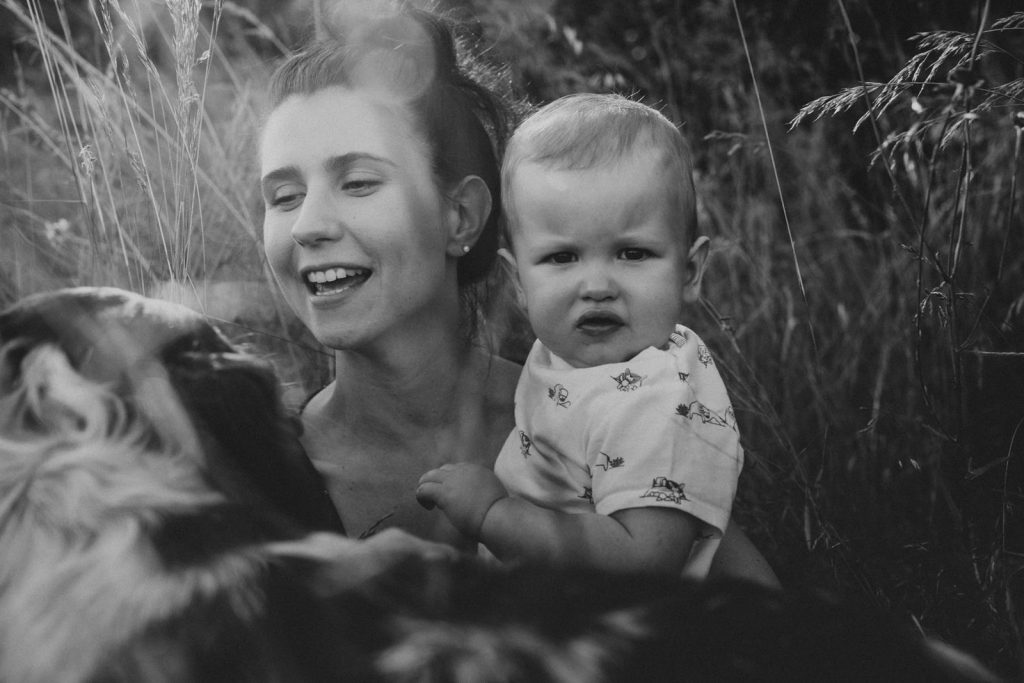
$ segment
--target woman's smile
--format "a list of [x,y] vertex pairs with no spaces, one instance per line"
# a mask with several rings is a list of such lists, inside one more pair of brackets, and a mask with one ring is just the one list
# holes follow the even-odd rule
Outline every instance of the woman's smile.
[[324,269],[308,269],[303,272],[303,277],[310,294],[318,298],[331,296],[358,287],[371,277],[372,273],[369,269],[354,267],[331,267]]

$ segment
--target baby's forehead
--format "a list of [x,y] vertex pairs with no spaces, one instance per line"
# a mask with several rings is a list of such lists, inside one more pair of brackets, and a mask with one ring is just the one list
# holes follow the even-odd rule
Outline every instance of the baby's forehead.
[[671,213],[675,215],[685,238],[694,229],[691,208],[695,202],[692,179],[683,175],[684,169],[674,162],[671,154],[653,145],[637,145],[629,153],[606,157],[584,166],[558,159],[524,158],[516,165],[507,169],[507,193],[504,199],[508,229],[513,232],[518,229],[518,214],[526,208],[531,200],[531,191],[541,187],[545,194],[552,189],[563,194],[567,202],[571,200],[573,188],[586,188],[595,177],[621,174],[648,174],[653,180],[654,195],[671,206]]
[[666,200],[672,200],[685,186],[687,180],[673,162],[670,154],[652,145],[642,145],[620,154],[607,155],[594,159],[587,159],[583,164],[579,159],[525,155],[515,164],[508,167],[506,181],[511,195],[520,194],[528,188],[539,188],[556,187],[566,191],[572,188],[585,188],[598,177],[620,176],[624,179],[632,179],[638,175],[652,179],[652,185],[663,190]]
[[578,148],[548,149],[538,140],[528,141],[512,154],[508,170],[511,174],[517,172],[520,167],[533,165],[538,168],[553,171],[601,172],[628,164],[638,163],[649,164],[653,167],[662,170],[674,165],[675,154],[650,135],[644,134],[634,137],[630,144],[607,144],[603,145],[589,144],[582,145]]

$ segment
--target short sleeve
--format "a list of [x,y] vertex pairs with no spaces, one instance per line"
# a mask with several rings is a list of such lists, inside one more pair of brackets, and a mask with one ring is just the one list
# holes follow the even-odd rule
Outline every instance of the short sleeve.
[[617,364],[607,378],[609,390],[596,395],[586,430],[585,452],[592,477],[592,493],[596,512],[605,514],[636,507],[666,507],[685,511],[723,534],[727,525],[743,460],[735,417],[723,383],[706,346],[693,331],[679,325],[666,350],[649,349],[625,364]]

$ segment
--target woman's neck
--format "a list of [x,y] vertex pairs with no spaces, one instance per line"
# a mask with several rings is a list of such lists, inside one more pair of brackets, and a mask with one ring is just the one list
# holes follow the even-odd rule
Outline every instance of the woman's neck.
[[358,533],[387,517],[386,525],[399,526],[426,538],[451,542],[459,536],[438,511],[428,513],[415,502],[413,492],[421,474],[446,462],[474,462],[489,467],[513,426],[513,397],[519,368],[463,342],[431,340],[427,335],[407,338],[400,354],[338,352],[335,381],[309,403],[305,411],[303,444],[327,482],[332,497],[349,529]]
[[374,436],[383,429],[387,432],[384,436],[400,439],[406,434],[418,435],[432,428],[439,428],[458,419],[460,408],[466,399],[483,391],[484,375],[480,368],[482,354],[475,352],[469,343],[449,334],[418,335],[406,338],[393,349],[375,349],[370,353],[346,350],[336,352],[336,380],[324,406],[328,413],[337,416],[343,415],[350,431],[360,431],[365,436]]

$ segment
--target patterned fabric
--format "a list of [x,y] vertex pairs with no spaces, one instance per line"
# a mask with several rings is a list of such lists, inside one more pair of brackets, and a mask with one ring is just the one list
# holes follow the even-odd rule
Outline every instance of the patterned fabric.
[[527,360],[516,391],[516,426],[497,459],[495,471],[511,495],[522,497],[540,506],[565,512],[610,514],[623,509],[654,506],[680,509],[703,522],[684,574],[703,578],[727,525],[743,458],[735,417],[723,383],[708,349],[694,332],[679,324],[665,349],[647,348],[627,362],[574,369],[536,341]]

